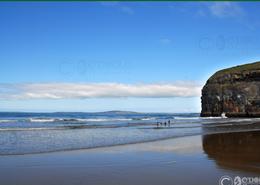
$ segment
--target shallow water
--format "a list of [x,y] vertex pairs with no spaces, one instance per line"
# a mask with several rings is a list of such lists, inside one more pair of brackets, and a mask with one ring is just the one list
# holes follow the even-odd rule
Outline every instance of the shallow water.
[[117,184],[126,185],[145,185],[143,184],[156,185],[160,184],[169,185],[178,185],[182,184],[193,185],[200,185],[219,184],[219,181],[222,176],[229,176],[232,180],[236,177],[259,177],[260,173],[260,155],[258,147],[260,136],[260,131],[220,133],[177,138],[137,144],[109,147],[105,147],[93,149],[39,154],[15,155],[1,156],[0,161],[0,184],[17,185],[32,185],[36,184],[41,185],[55,185],[59,184],[68,185],[83,185],[88,184],[111,185]]
[[[198,114],[156,114],[148,113],[144,114],[136,113],[123,113],[107,112],[105,113],[0,113],[0,155],[23,154],[37,153],[91,148],[142,142],[151,141],[169,138],[211,133],[228,132],[251,130],[256,130],[260,129],[260,125],[254,122],[260,121],[259,119],[233,119],[211,118],[200,118]],[[164,123],[158,125],[158,122]]]

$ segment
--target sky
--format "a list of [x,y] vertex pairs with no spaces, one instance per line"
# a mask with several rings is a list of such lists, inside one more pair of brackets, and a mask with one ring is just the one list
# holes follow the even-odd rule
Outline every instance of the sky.
[[201,107],[200,103],[201,89],[208,78],[218,70],[229,67],[251,62],[260,61],[260,40],[259,36],[260,20],[260,2],[96,2],[14,2],[10,3],[0,2],[0,111],[47,112],[61,111],[92,112],[115,110],[121,110],[145,112],[200,112]]

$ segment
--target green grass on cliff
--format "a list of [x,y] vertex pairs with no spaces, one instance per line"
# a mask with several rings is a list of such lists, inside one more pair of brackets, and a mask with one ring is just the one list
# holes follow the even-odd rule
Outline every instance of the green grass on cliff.
[[240,73],[244,71],[259,70],[260,70],[260,62],[253,62],[255,63],[243,64],[245,65],[240,65],[233,67],[221,70],[216,72],[211,78],[213,77],[213,78],[217,77],[221,75],[229,74]]

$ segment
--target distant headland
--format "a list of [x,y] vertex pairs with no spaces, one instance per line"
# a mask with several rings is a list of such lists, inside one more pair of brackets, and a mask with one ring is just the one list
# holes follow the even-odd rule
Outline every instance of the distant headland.
[[219,116],[224,115],[228,117],[260,117],[260,62],[252,63],[233,67],[218,71],[208,79],[205,85],[202,90],[202,96],[201,98],[202,106],[201,117],[215,116]]

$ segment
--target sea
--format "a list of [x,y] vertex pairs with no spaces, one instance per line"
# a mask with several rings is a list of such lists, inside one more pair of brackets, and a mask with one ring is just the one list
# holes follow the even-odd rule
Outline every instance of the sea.
[[260,130],[260,118],[236,118],[214,117],[200,117],[200,113],[144,113],[117,111],[110,111],[106,112],[91,113],[73,112],[39,113],[7,112],[0,112],[0,155],[18,155],[73,150],[86,149],[100,147],[105,147],[117,145],[122,145],[152,141],[170,138],[213,133],[226,132],[246,131],[251,130]]

